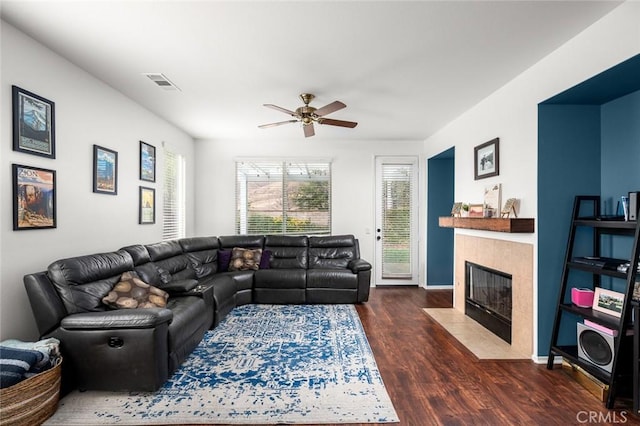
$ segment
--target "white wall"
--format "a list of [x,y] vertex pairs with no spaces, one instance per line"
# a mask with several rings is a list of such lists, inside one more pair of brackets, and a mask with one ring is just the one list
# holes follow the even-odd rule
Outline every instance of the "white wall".
[[[312,138],[287,141],[260,140],[254,141],[224,141],[196,140],[196,219],[198,235],[223,235],[235,233],[235,160],[239,157],[275,157],[332,158],[332,234],[354,234],[360,241],[361,257],[373,263],[374,259],[374,171],[374,157],[381,155],[420,155],[422,148],[422,142],[376,141],[327,141],[317,137]],[[425,193],[422,184],[418,193]],[[420,170],[420,175],[424,177],[424,170]],[[421,210],[420,217],[425,214]],[[367,234],[367,228],[371,233]]]
[[[455,175],[455,199],[461,201],[481,201],[484,185],[492,183],[503,183],[503,199],[514,197],[521,199],[520,217],[537,217],[537,155],[538,125],[537,104],[635,55],[640,53],[640,2],[628,2],[623,4],[570,41],[484,100],[424,142],[426,154],[430,157],[452,146],[456,146]],[[473,176],[473,147],[496,137],[500,137],[500,176],[476,181]],[[530,243],[537,249],[537,234],[521,235],[494,233],[479,231],[456,230],[456,232]],[[534,283],[537,283],[537,262],[534,261]],[[532,296],[536,304],[537,293]],[[537,328],[534,337],[537,343]],[[537,303],[533,309],[537,313]],[[534,353],[539,353],[536,346]]]
[[[193,188],[193,140],[187,135],[22,33],[1,20],[1,45],[0,170],[0,241],[0,339],[13,338],[31,340],[39,337],[22,281],[24,274],[45,270],[50,262],[60,258],[112,250],[134,243],[149,243],[161,240],[162,220],[162,142],[166,142],[185,155],[187,162],[187,188]],[[57,172],[57,229],[13,231],[11,168],[13,163],[52,169]],[[11,85],[18,86],[55,102],[56,126],[56,160],[13,151],[11,123]],[[118,151],[118,196],[92,193],[92,165],[93,143]],[[139,140],[156,146],[158,157],[156,184],[139,181]],[[156,225],[138,225],[138,189],[140,185],[156,188]],[[194,226],[193,190],[187,195],[187,233],[192,234]]]

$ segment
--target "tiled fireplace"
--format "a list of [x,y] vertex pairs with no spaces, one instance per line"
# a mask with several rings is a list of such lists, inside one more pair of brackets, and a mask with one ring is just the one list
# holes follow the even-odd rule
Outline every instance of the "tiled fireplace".
[[466,271],[465,262],[469,262],[509,274],[512,278],[512,294],[511,345],[513,349],[520,353],[531,355],[533,350],[533,246],[529,244],[460,234],[456,234],[455,247],[455,271],[456,281],[455,285],[454,308],[461,312],[465,313],[465,277]]

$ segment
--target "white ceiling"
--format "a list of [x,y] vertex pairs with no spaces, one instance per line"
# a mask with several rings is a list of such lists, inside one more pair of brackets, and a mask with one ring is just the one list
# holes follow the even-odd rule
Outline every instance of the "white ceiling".
[[[259,130],[256,125],[290,119],[286,114],[261,106],[269,102],[291,110],[303,104],[297,95],[306,91],[318,96],[311,105],[319,107],[339,99],[348,105],[328,117],[360,122],[355,129],[316,125],[316,138],[347,140],[423,140],[619,5],[617,1],[323,1],[39,1],[1,1],[2,18],[153,112],[171,122],[197,139],[303,139],[299,123]],[[141,74],[152,72],[163,73],[182,90],[165,92]]]

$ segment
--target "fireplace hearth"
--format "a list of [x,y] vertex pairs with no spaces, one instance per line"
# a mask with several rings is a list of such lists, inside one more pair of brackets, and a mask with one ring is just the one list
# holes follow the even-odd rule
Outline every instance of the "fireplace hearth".
[[505,341],[511,344],[512,314],[512,275],[467,261],[465,261],[465,314],[481,324]]

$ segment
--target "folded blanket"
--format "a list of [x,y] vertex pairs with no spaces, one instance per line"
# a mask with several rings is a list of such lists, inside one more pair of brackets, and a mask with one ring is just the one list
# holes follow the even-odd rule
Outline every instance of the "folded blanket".
[[54,360],[60,356],[59,348],[60,340],[53,338],[49,338],[34,342],[26,342],[15,339],[10,339],[0,342],[0,346],[17,349],[31,350],[35,350],[39,351],[43,354],[43,358],[35,365],[30,370],[27,376],[39,373],[55,365]]
[[35,350],[10,348],[0,345],[0,388],[9,387],[21,381],[25,378],[25,374],[41,361],[44,357],[42,352]]

